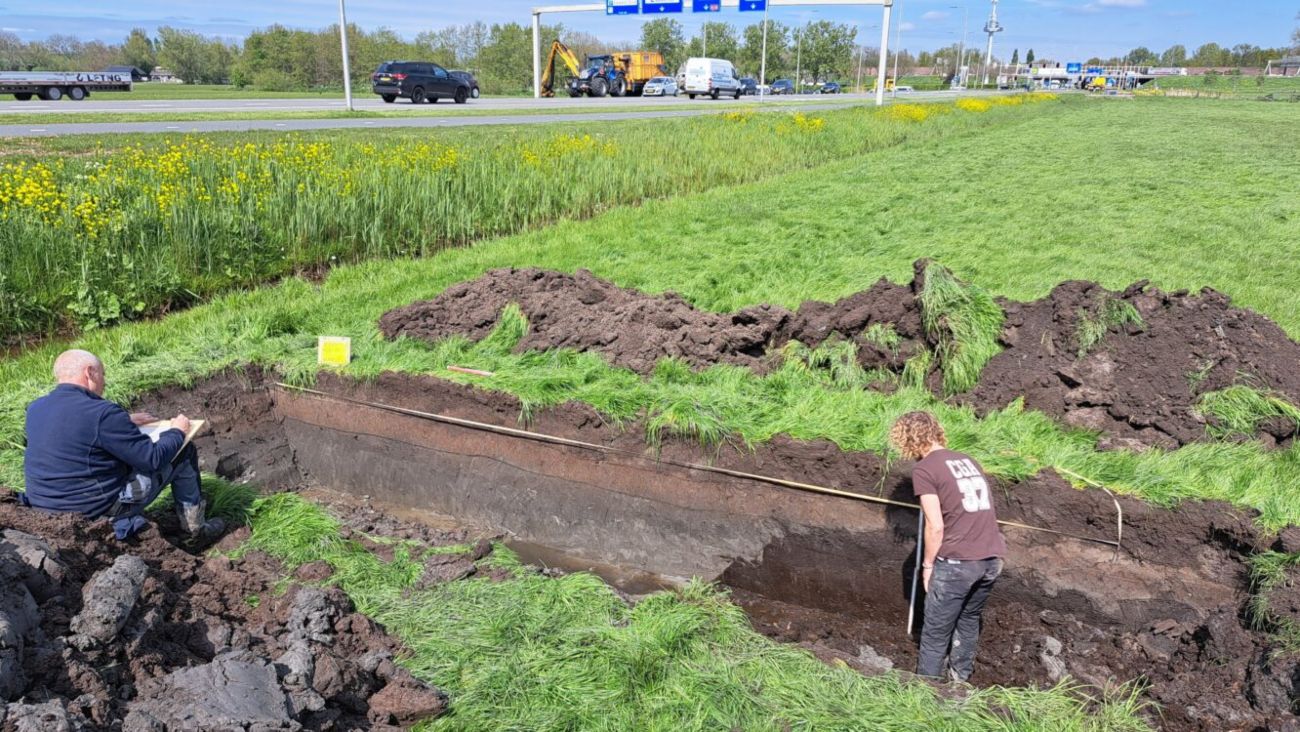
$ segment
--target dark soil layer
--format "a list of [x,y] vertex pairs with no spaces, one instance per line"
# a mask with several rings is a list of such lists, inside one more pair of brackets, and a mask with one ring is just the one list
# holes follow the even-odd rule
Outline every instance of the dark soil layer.
[[[397,728],[443,712],[447,698],[393,663],[402,646],[354,609],[341,590],[291,583],[285,593],[275,589],[286,572],[277,561],[256,552],[239,559],[196,556],[179,547],[167,528],[151,527],[131,542],[115,542],[106,523],[43,513],[19,506],[9,491],[1,491],[0,506],[0,703],[2,729],[245,730],[337,730]],[[298,575],[301,582],[328,578],[328,566]],[[234,548],[248,533],[242,529],[224,540],[223,549]]]
[[701,311],[673,292],[657,296],[619,287],[580,269],[575,275],[531,268],[492,270],[476,280],[452,286],[434,299],[388,312],[380,320],[380,328],[386,337],[408,336],[434,342],[458,334],[478,341],[492,330],[503,307],[516,302],[529,320],[530,330],[518,346],[521,351],[560,348],[599,352],[614,364],[648,375],[661,358],[676,357],[698,368],[724,363],[765,371],[768,352],[792,339],[814,346],[834,335],[858,340],[867,366],[880,362],[897,362],[899,369],[906,354],[876,348],[858,337],[870,323],[891,323],[904,338],[919,338],[922,332],[920,314],[911,289],[882,279],[869,289],[834,304],[808,302],[795,313],[778,306],[758,305],[728,315]]
[[[977,388],[961,398],[984,410],[998,409],[1023,396],[1027,405],[1072,425],[1102,432],[1110,447],[1173,447],[1207,438],[1206,421],[1193,409],[1200,395],[1240,383],[1273,391],[1300,404],[1300,346],[1268,319],[1251,311],[1232,307],[1226,296],[1208,289],[1193,297],[1185,292],[1167,294],[1140,282],[1117,294],[1088,282],[1067,282],[1044,299],[1027,303],[1003,302],[1008,319],[1000,339],[1005,350],[987,365]],[[530,321],[530,330],[518,346],[521,351],[560,348],[599,352],[614,364],[648,375],[659,359],[675,356],[698,368],[722,363],[745,366],[762,373],[770,368],[779,348],[793,339],[813,347],[835,336],[855,342],[863,368],[881,367],[900,373],[906,359],[928,345],[917,296],[924,260],[909,287],[882,280],[863,291],[834,303],[806,302],[795,313],[773,305],[759,305],[728,314],[701,312],[673,292],[658,297],[616,286],[581,270],[574,275],[536,269],[499,269],[448,289],[435,298],[385,313],[379,324],[386,337],[408,336],[434,342],[457,334],[478,340],[490,333],[503,307],[516,302]],[[1084,353],[1079,332],[1086,318],[1099,322],[1111,302],[1130,303],[1143,320],[1142,325],[1112,326]],[[1281,420],[1262,425],[1261,436],[1270,444],[1286,443],[1294,437],[1295,425]],[[872,325],[890,326],[898,341],[885,345],[863,333]]]
[[[1027,303],[1004,302],[1007,319],[1001,339],[1005,350],[989,362],[970,399],[982,408],[997,408],[1023,395],[1027,406],[1061,418],[1067,423],[1115,436],[1109,443],[1118,446],[1147,445],[1171,448],[1206,438],[1206,423],[1193,409],[1199,395],[1241,383],[1281,393],[1292,403],[1300,404],[1300,348],[1275,323],[1252,311],[1232,307],[1228,296],[1207,288],[1194,297],[1186,292],[1164,293],[1140,281],[1121,293],[1108,291],[1093,282],[1063,282],[1045,299]],[[1142,318],[1142,324],[1111,329],[1100,343],[1080,358],[1079,329],[1084,318],[1099,319],[1101,310],[1116,301],[1130,304]],[[1262,438],[1271,443],[1286,442],[1294,437],[1295,425],[1279,422],[1263,425]]]

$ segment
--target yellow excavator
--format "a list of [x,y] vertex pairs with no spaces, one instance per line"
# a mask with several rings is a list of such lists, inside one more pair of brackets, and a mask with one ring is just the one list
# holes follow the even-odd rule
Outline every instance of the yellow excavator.
[[[543,67],[541,82],[541,97],[555,97],[554,89],[556,59],[560,59],[568,69],[572,77],[576,78],[582,73],[576,55],[566,46],[557,39],[552,43],[547,60]],[[574,87],[570,84],[570,96],[579,96]]]
[[579,64],[576,54],[557,39],[553,42],[542,72],[541,83],[541,95],[545,97],[555,97],[554,85],[557,59],[567,67],[571,75],[567,85],[567,93],[573,97],[585,95],[593,97],[639,95],[646,82],[652,78],[667,74],[662,55],[656,52],[639,51],[587,56],[584,65]]

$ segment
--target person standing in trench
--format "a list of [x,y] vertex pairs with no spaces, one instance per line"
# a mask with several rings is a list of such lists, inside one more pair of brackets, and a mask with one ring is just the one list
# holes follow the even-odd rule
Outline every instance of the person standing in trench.
[[978,463],[968,455],[948,449],[944,429],[930,412],[918,411],[905,414],[892,425],[889,442],[905,457],[917,461],[912,472],[914,494],[919,498],[925,520],[923,543],[922,577],[926,598],[917,669],[919,676],[967,682],[973,671],[983,608],[1003,567],[1006,545],[993,507],[989,483]]

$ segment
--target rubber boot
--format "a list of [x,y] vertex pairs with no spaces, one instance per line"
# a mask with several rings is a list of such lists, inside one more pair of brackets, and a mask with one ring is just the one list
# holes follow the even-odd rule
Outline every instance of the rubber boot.
[[198,504],[190,505],[177,504],[177,512],[182,528],[190,537],[190,541],[208,541],[217,538],[225,531],[226,525],[223,519],[215,517],[210,519],[205,518],[206,500],[201,500]]

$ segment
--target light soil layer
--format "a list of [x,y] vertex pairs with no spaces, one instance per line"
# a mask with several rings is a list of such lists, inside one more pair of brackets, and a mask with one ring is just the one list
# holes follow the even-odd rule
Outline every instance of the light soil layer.
[[[207,461],[237,465],[242,450],[253,450],[247,470],[301,476],[302,482],[370,497],[376,505],[453,517],[573,556],[677,578],[696,576],[724,581],[763,631],[867,671],[879,671],[881,656],[905,670],[914,664],[915,640],[905,633],[916,526],[915,510],[814,493],[675,465],[696,463],[910,501],[909,465],[886,466],[876,455],[842,452],[829,443],[778,439],[749,451],[727,446],[713,452],[673,440],[651,453],[636,430],[610,426],[586,406],[569,404],[537,414],[528,430],[618,449],[611,453],[514,437],[265,385],[239,397],[243,384],[217,381],[143,402],[149,408],[184,407],[212,418],[213,432],[199,440]],[[1007,528],[1009,563],[987,612],[976,684],[1049,683],[1067,674],[1091,684],[1145,678],[1167,729],[1282,729],[1296,727],[1291,715],[1297,672],[1294,661],[1270,659],[1270,637],[1247,627],[1243,612],[1248,596],[1245,557],[1268,548],[1295,550],[1294,539],[1258,536],[1249,516],[1225,504],[1191,503],[1170,512],[1124,498],[1124,549],[1107,545],[1034,530]],[[425,377],[388,373],[369,383],[325,374],[316,388],[332,395],[518,429],[519,404],[511,397]],[[1076,490],[1045,473],[1021,484],[998,486],[996,504],[1001,518],[1097,539],[1115,538],[1116,508],[1103,492]]]

